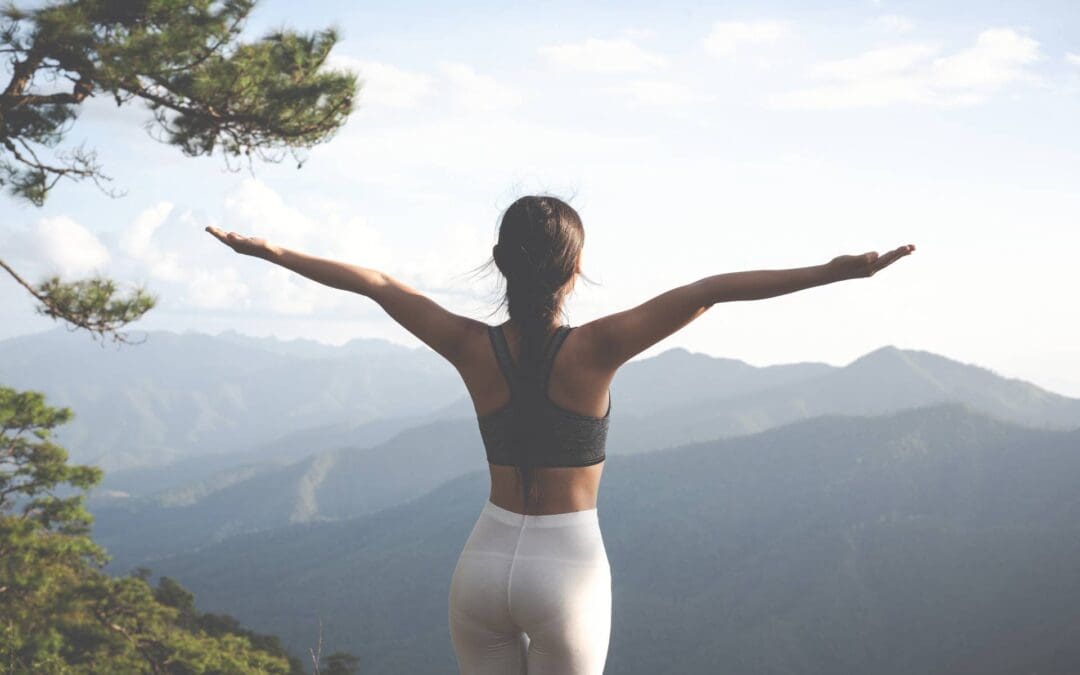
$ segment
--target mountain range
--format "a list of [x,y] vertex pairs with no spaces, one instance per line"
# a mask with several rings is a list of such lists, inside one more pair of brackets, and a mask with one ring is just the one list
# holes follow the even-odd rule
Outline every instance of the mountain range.
[[[346,422],[296,430],[252,449],[191,458],[161,466],[107,473],[101,488],[91,491],[90,507],[96,518],[96,537],[113,553],[115,569],[123,569],[238,534],[292,523],[342,519],[365,515],[407,500],[453,478],[485,467],[475,414],[467,396],[410,416],[391,416],[360,423]],[[821,415],[850,413],[872,415],[949,401],[961,402],[994,417],[1036,428],[1063,429],[1080,427],[1080,400],[1060,396],[1022,381],[1000,377],[987,369],[954,361],[930,353],[887,346],[870,353],[841,368],[820,364],[790,364],[757,368],[736,360],[711,357],[677,348],[624,366],[613,384],[608,454],[614,456],[749,434]],[[324,357],[305,355],[307,361]]]
[[[272,442],[293,431],[343,423],[360,424],[390,417],[425,413],[466,391],[455,369],[432,351],[406,349],[381,340],[357,340],[338,348],[315,349],[305,344],[267,349],[265,341],[191,333],[149,332],[141,344],[126,345],[100,344],[58,327],[52,331],[0,340],[0,381],[7,386],[44,392],[50,405],[71,407],[75,418],[57,432],[57,439],[68,449],[73,462],[98,465],[111,473],[124,468],[159,466],[185,458],[232,454]],[[326,448],[314,446],[300,449],[294,457]]]

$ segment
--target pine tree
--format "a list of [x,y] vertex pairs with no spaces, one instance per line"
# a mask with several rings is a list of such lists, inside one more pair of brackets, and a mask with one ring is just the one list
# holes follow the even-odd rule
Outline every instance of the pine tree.
[[[322,68],[339,35],[333,27],[308,35],[280,29],[248,44],[238,38],[257,0],[69,0],[25,10],[10,3],[0,10],[0,54],[11,55],[12,77],[0,94],[0,185],[16,198],[41,206],[59,179],[92,180],[101,190],[110,178],[103,173],[93,149],[60,147],[87,97],[108,96],[119,106],[143,102],[152,114],[147,128],[188,156],[211,155],[219,149],[228,166],[230,158],[281,161],[288,153],[302,163],[296,152],[329,140],[352,112],[358,85],[355,73]],[[4,261],[0,265],[38,301],[38,312],[99,337],[125,341],[119,329],[152,309],[157,299],[141,287],[122,295],[112,280],[96,277],[67,283],[55,276],[33,286]]]
[[0,673],[303,673],[300,661],[286,653],[276,638],[244,630],[229,616],[196,613],[193,596],[173,580],[162,576],[156,589],[148,584],[149,570],[142,568],[127,577],[114,578],[101,571],[109,556],[88,536],[93,517],[85,510],[83,493],[61,498],[53,492],[63,483],[84,490],[96,485],[102,478],[101,468],[67,464],[67,451],[52,441],[52,429],[72,419],[71,409],[48,407],[39,392],[19,392],[0,386]]
[[[0,9],[0,54],[10,57],[12,77],[0,92],[0,185],[14,198],[41,207],[59,179],[89,180],[112,196],[93,149],[61,146],[88,97],[109,96],[118,107],[143,102],[151,113],[147,128],[188,156],[221,154],[231,169],[230,158],[282,161],[287,153],[303,165],[297,151],[329,140],[352,112],[358,84],[355,74],[322,68],[339,32],[334,27],[307,35],[281,28],[249,44],[238,39],[257,0],[70,0],[39,3],[27,10],[10,3]],[[192,595],[166,576],[153,588],[146,568],[116,579],[101,571],[109,555],[89,537],[92,520],[81,493],[64,499],[53,492],[63,485],[85,490],[101,482],[99,467],[67,465],[67,452],[51,440],[51,430],[72,418],[70,409],[48,407],[39,392],[18,392],[0,385],[0,673],[304,673],[301,662],[283,649],[277,637],[245,630],[231,616],[196,612]],[[33,285],[1,258],[0,266],[38,301],[37,311],[99,338],[127,342],[120,329],[145,314],[157,301],[144,287],[122,294],[113,280],[100,276],[72,281],[53,276]],[[342,653],[334,667],[350,669],[356,658]]]

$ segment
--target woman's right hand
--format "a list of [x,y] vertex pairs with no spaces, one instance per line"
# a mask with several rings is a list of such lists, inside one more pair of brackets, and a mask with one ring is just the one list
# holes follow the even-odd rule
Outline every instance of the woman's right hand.
[[230,247],[237,253],[265,259],[272,257],[280,252],[280,248],[272,245],[262,238],[244,236],[232,231],[226,232],[214,226],[208,226],[204,229],[223,243]]
[[841,255],[828,262],[827,267],[838,280],[869,277],[902,257],[908,255],[915,250],[915,245],[909,244],[897,248],[881,256],[875,251],[857,255]]

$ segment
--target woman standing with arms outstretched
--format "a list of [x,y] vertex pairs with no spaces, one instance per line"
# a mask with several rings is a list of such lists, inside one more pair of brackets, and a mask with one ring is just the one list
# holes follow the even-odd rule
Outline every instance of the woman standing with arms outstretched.
[[509,320],[497,327],[455,314],[382,272],[295,252],[262,240],[210,227],[206,230],[239,253],[266,259],[328,286],[361,294],[377,302],[391,317],[455,366],[472,398],[489,464],[491,491],[451,576],[449,595],[450,633],[462,675],[599,675],[605,666],[611,627],[611,575],[599,525],[597,502],[611,408],[610,385],[620,365],[683,327],[717,303],[768,298],[842,280],[869,277],[915,249],[909,244],[883,254],[841,255],[824,264],[794,269],[745,271],[715,275],[669,290],[638,306],[575,327],[562,323],[564,302],[580,274],[584,230],[577,212],[553,196],[524,196],[504,211],[492,260],[504,277]]

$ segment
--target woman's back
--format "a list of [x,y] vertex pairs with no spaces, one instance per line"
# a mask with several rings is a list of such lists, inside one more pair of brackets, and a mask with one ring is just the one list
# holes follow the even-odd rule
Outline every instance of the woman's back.
[[[591,420],[605,419],[610,410],[610,384],[616,371],[599,368],[592,358],[591,332],[586,325],[568,332],[555,353],[551,364],[546,397],[554,407],[586,419],[585,425]],[[538,496],[537,501],[529,506],[528,512],[536,515],[572,512],[595,508],[604,462],[583,466],[534,467],[534,472]],[[511,400],[511,390],[504,370],[500,365],[485,324],[481,324],[484,330],[471,337],[469,349],[475,356],[470,361],[472,367],[464,369],[461,374],[471,395],[478,418],[483,419],[503,409]],[[525,513],[520,476],[515,465],[489,464],[491,479],[491,502],[502,508],[517,513]],[[501,325],[512,364],[520,364],[520,333],[513,321]]]
[[[722,285],[720,277],[712,277],[668,290],[634,307],[607,315],[577,327],[566,337],[553,362],[547,391],[548,399],[562,409],[585,416],[597,417],[605,415],[610,405],[610,385],[618,369],[629,360],[688,324],[709,309],[722,296],[712,287]],[[489,499],[494,504],[515,513],[556,514],[595,508],[604,461],[594,465],[581,467],[535,468],[534,473],[539,499],[525,510],[520,474],[516,467],[489,464],[492,485]],[[489,339],[487,323],[473,322],[466,345],[467,358],[458,366],[479,417],[496,411],[510,400],[510,391]],[[511,319],[502,326],[512,358],[516,363],[519,355],[520,329]]]

